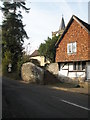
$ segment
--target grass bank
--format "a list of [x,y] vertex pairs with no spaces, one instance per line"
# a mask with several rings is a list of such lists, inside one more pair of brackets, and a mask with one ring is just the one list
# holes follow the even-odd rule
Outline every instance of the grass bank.
[[18,73],[19,72],[10,72],[12,73],[7,73],[3,75],[2,73],[2,77],[6,77],[14,80],[21,80],[21,78]]

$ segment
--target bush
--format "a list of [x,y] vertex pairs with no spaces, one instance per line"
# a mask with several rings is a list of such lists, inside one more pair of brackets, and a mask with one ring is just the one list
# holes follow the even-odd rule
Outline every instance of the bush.
[[21,78],[21,68],[24,63],[29,62],[30,62],[29,55],[25,55],[25,53],[23,53],[23,56],[18,60],[17,65],[17,73],[20,78]]
[[6,51],[5,53],[5,57],[3,58],[2,59],[2,73],[3,75],[8,73],[8,66],[10,62],[12,65],[11,56],[11,52],[10,51]]

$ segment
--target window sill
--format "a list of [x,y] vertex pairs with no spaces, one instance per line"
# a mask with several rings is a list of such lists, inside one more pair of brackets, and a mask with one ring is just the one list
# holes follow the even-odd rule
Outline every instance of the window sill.
[[68,72],[85,72],[85,70],[71,70]]
[[76,51],[75,53],[66,53],[69,55],[76,55]]

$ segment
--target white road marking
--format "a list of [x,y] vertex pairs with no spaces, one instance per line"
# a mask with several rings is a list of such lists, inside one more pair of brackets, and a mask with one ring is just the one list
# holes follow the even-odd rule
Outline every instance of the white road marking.
[[84,109],[90,111],[90,109],[86,107],[84,107],[74,103],[61,99],[59,97],[53,96],[51,97],[56,98],[58,98],[60,102],[61,101],[65,103],[67,103],[74,106]]
[[60,100],[60,101],[70,104],[74,106],[77,106],[78,107],[89,111],[90,109],[76,104],[74,103],[72,103],[68,101],[64,100]]

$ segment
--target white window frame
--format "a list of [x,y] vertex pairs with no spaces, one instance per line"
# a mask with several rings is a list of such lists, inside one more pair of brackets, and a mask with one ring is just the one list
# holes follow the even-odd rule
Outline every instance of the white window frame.
[[67,44],[67,51],[68,55],[70,53],[72,53],[72,43],[68,43],[70,44]]
[[77,43],[75,42],[73,43],[72,44],[72,53],[76,53],[77,51]]
[[67,46],[67,53],[70,54],[78,52],[77,51],[77,43],[75,42],[71,43],[68,43]]
[[82,61],[78,62],[74,62],[73,65],[73,70],[79,71],[83,71],[84,70],[83,67]]

